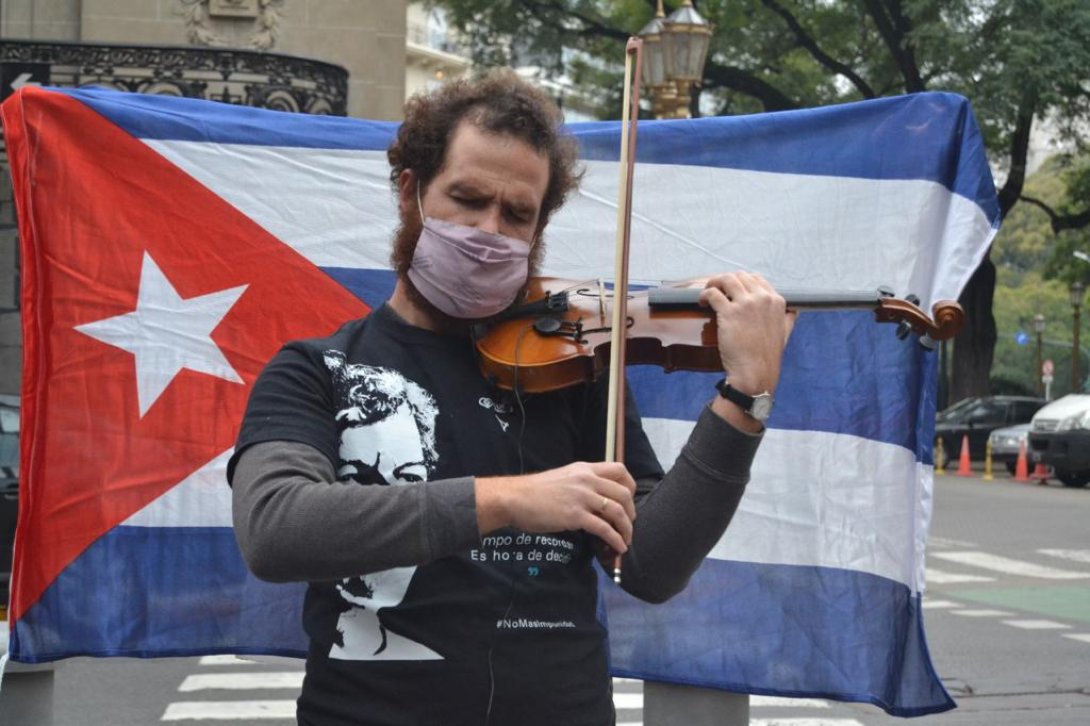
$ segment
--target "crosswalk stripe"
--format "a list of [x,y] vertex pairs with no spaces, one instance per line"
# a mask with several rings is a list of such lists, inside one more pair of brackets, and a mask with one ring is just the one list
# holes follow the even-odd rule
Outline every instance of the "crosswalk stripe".
[[1012,615],[1012,613],[1005,611],[990,609],[963,609],[959,610],[951,610],[952,613],[957,615],[969,617],[999,617]]
[[926,582],[934,584],[953,584],[979,582],[994,582],[995,578],[986,576],[976,575],[950,573],[938,570],[928,567],[926,570]]
[[953,601],[945,600],[923,600],[923,609],[947,609],[961,607],[961,604]]
[[821,699],[777,697],[752,695],[749,704],[751,708],[763,708],[767,707],[788,708],[831,708],[830,704],[826,701]]
[[1006,620],[1002,623],[1018,628],[1030,630],[1059,629],[1068,629],[1072,626],[1047,620]]
[[255,665],[254,661],[234,655],[209,655],[203,656],[199,659],[199,665],[204,666],[247,665]]
[[643,693],[614,693],[613,695],[613,700],[615,708],[620,709],[641,709],[643,706]]
[[183,693],[203,690],[250,690],[273,689],[301,689],[304,673],[298,670],[288,672],[263,672],[196,674],[186,676],[178,690]]
[[1090,550],[1058,549],[1040,549],[1036,552],[1053,557],[1070,560],[1077,562],[1090,564]]
[[199,720],[257,720],[294,719],[296,715],[296,704],[294,700],[277,700],[273,701],[177,702],[169,704],[160,721]]
[[1039,565],[979,551],[956,551],[952,552],[935,552],[931,556],[948,561],[1012,575],[1049,579],[1085,579],[1090,578],[1090,572],[1079,572]]
[[1081,642],[1090,643],[1090,634],[1076,633],[1078,634],[1063,634],[1063,637],[1067,638]]
[[856,719],[828,718],[773,718],[769,719],[759,718],[757,719],[750,719],[749,726],[865,726]]

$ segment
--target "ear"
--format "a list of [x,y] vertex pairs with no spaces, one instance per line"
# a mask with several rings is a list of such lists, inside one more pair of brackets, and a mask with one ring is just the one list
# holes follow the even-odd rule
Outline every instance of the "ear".
[[403,169],[398,176],[399,204],[400,211],[403,218],[405,214],[418,215],[417,206],[417,177],[414,171],[410,169]]

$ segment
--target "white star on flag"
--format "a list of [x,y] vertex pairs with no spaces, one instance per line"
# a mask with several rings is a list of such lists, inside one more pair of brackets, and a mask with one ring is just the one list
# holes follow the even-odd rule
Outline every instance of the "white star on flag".
[[143,260],[136,309],[132,312],[77,326],[77,330],[98,340],[132,353],[135,358],[140,417],[144,415],[183,368],[237,382],[243,382],[210,335],[248,286],[244,285],[187,299],[182,298],[146,251]]

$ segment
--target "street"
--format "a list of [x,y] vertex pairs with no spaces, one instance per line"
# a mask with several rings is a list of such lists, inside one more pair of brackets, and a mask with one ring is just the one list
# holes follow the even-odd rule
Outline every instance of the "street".
[[[934,666],[960,707],[950,712],[916,719],[916,723],[967,726],[1061,726],[1090,723],[1090,490],[1012,481],[1004,471],[986,482],[978,476],[938,475],[927,569],[928,591],[924,598],[926,627]],[[227,723],[278,726],[294,723],[294,702],[302,679],[301,662],[269,657],[238,659],[231,656],[143,661],[127,659],[79,659],[61,663],[55,674],[56,726],[132,726],[162,723]],[[877,726],[902,722],[869,705],[839,703],[817,699],[775,699],[753,696],[750,702],[751,724],[763,726]],[[614,688],[619,724],[642,723],[642,683],[621,681]],[[0,707],[0,723],[10,723]]]

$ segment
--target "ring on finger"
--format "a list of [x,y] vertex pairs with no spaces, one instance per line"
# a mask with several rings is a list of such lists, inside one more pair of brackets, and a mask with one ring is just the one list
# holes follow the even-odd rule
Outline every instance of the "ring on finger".
[[608,497],[603,496],[602,499],[599,509],[604,512],[608,505],[609,501]]

